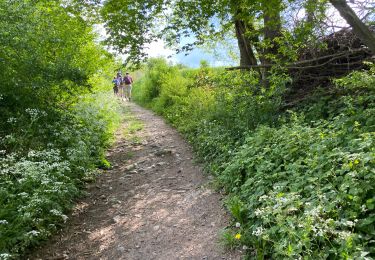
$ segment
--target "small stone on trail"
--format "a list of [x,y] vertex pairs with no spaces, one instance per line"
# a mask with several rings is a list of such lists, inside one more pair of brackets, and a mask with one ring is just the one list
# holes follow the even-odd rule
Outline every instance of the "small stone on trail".
[[154,231],[155,231],[159,230],[160,226],[158,225],[157,225],[153,227]]
[[123,252],[125,251],[125,248],[121,246],[119,246],[118,249],[118,251]]
[[173,154],[175,151],[171,149],[165,149],[163,150],[159,150],[154,153],[155,156],[160,156],[158,157],[169,154]]
[[109,190],[112,190],[114,188],[110,187],[109,186]]
[[139,172],[135,170],[132,171],[130,171],[129,174],[137,174]]
[[151,168],[155,168],[156,167],[154,163],[151,167]]
[[121,219],[121,216],[115,216],[114,218],[113,216],[113,220],[115,223],[119,223]]
[[102,199],[106,199],[106,196],[104,194],[99,197]]
[[160,166],[166,165],[166,162],[159,162],[155,165]]
[[129,171],[134,169],[136,167],[134,166],[136,165],[132,164],[127,166],[126,165],[125,170]]

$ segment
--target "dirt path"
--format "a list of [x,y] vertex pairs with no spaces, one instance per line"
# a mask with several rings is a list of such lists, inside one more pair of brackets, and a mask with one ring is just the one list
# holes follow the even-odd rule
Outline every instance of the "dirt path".
[[[204,177],[199,166],[194,165],[190,148],[175,130],[165,124],[163,120],[150,112],[133,104],[126,105],[139,120],[130,127],[131,121],[127,120],[117,135],[116,146],[108,152],[109,161],[113,163],[113,169],[105,172],[88,190],[90,195],[78,204],[70,219],[68,226],[57,236],[31,256],[30,259],[124,259],[139,260],[158,259],[162,260],[177,259],[241,259],[237,254],[224,252],[218,244],[219,231],[228,224],[228,215],[222,207],[221,196],[209,189],[207,183],[207,177]],[[128,131],[127,138],[124,138],[124,131]]]

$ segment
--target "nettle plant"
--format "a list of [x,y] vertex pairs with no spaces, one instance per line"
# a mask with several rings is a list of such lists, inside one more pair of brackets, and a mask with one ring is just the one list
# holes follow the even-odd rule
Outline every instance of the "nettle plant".
[[322,121],[311,127],[301,122],[294,122],[278,128],[261,127],[248,136],[244,144],[219,178],[228,191],[238,195],[249,214],[243,222],[243,243],[254,249],[258,257],[325,258],[364,258],[374,254],[375,191],[373,185],[375,179],[374,132],[369,132],[354,123],[354,131],[342,127],[343,118],[339,117],[330,122]]

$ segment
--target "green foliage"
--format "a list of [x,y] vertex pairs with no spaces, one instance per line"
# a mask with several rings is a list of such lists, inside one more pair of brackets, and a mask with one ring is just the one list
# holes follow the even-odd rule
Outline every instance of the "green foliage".
[[[104,4],[101,13],[104,20],[108,35],[107,42],[114,46],[118,51],[128,55],[128,63],[139,65],[147,56],[147,45],[156,40],[161,39],[178,52],[188,52],[197,46],[208,45],[215,48],[217,43],[225,42],[233,47],[236,41],[246,41],[257,53],[263,65],[265,59],[275,61],[293,61],[297,60],[300,50],[317,39],[321,29],[327,7],[327,1],[293,0],[288,1],[274,0],[256,0],[251,1],[245,0],[201,0],[187,1],[181,0],[171,1],[149,0],[106,0]],[[301,10],[309,14],[308,20],[301,16]],[[240,57],[244,55],[244,50],[242,48]],[[242,23],[242,29],[237,27]],[[211,48],[212,51],[217,49]]]
[[133,134],[137,132],[138,131],[142,130],[144,126],[142,122],[137,120],[133,120],[135,121],[131,121],[125,130],[125,134],[130,133],[128,134]]
[[111,56],[96,42],[96,37],[92,30],[92,25],[78,10],[78,2],[54,1],[23,1],[0,1],[0,165],[0,259],[20,258],[25,250],[46,238],[60,227],[67,219],[66,214],[81,191],[85,181],[93,178],[93,168],[98,167],[107,168],[111,166],[105,158],[104,149],[110,144],[113,134],[119,123],[118,105],[107,92],[111,87],[107,77],[113,73],[114,63]]
[[312,128],[299,121],[284,125],[280,128],[261,127],[248,136],[244,144],[237,152],[219,178],[228,191],[239,194],[250,213],[248,217],[248,231],[253,237],[250,245],[262,241],[269,245],[264,253],[273,258],[307,256],[314,258],[339,257],[346,255],[356,258],[365,252],[371,252],[371,237],[375,234],[368,224],[373,222],[373,212],[366,207],[374,196],[373,182],[375,177],[371,172],[374,168],[374,134],[354,125],[355,131],[343,126],[343,118],[340,117],[330,122],[323,121],[316,123]]
[[[226,231],[222,241],[230,247],[244,245],[260,259],[370,259],[375,256],[374,243],[375,190],[373,184],[375,180],[375,134],[375,116],[374,67],[370,64],[370,70],[365,72],[355,72],[344,78],[336,80],[336,90],[330,94],[319,92],[309,100],[293,111],[281,112],[282,98],[288,78],[281,72],[275,72],[271,75],[270,88],[263,88],[256,73],[226,72],[205,67],[197,70],[170,68],[169,72],[163,73],[157,86],[160,95],[144,103],[165,117],[187,137],[206,166],[229,195],[226,205],[240,228]],[[137,86],[139,93],[137,100],[141,100],[145,81],[141,81]]]
[[228,199],[226,203],[228,209],[238,223],[243,224],[245,224],[247,220],[247,215],[248,213],[244,203],[242,202],[238,196],[233,196]]
[[240,241],[239,240],[235,238],[236,234],[233,230],[226,230],[222,232],[220,242],[223,246],[229,249],[234,249],[240,245]]
[[146,74],[140,81],[138,84],[142,86],[134,89],[133,98],[136,99],[143,104],[147,104],[151,102],[154,98],[158,97],[160,93],[160,89],[162,81],[162,77],[169,72],[171,68],[168,65],[164,59],[158,59],[154,58],[149,60],[147,64],[148,70],[147,68]]
[[[43,149],[29,150],[27,154],[16,152],[7,154],[4,150],[0,156],[0,190],[1,196],[0,205],[0,249],[1,253],[21,254],[24,250],[49,236],[53,232],[67,219],[66,212],[72,206],[73,200],[80,193],[79,189],[82,185],[85,178],[90,177],[94,166],[109,167],[108,162],[104,158],[104,148],[108,145],[119,122],[119,117],[117,111],[118,104],[110,99],[109,95],[97,94],[81,99],[71,112],[64,111],[70,115],[60,115],[60,120],[53,122],[38,122],[40,127],[43,123],[48,123],[47,129],[48,137]],[[24,137],[14,136],[14,143],[18,142]],[[5,140],[9,139],[6,135]]]

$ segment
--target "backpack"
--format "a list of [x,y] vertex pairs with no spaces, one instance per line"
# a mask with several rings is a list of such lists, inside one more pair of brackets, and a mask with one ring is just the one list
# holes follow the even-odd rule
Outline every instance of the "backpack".
[[131,80],[130,80],[129,76],[125,76],[124,79],[124,83],[128,85],[131,84]]

